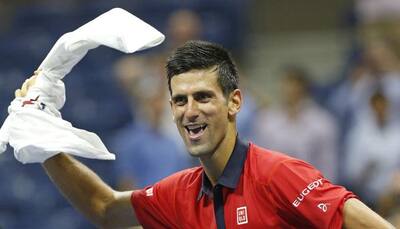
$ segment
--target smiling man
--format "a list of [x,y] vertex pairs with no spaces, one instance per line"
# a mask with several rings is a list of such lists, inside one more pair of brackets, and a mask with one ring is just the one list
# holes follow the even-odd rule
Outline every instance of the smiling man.
[[[236,127],[236,118],[243,101],[242,94],[238,86],[238,75],[234,64],[227,51],[217,45],[200,41],[190,41],[175,51],[168,60],[167,65],[168,84],[171,97],[170,102],[174,120],[190,154],[199,159],[201,166],[185,170],[172,175],[145,189],[125,192],[114,191],[95,174],[85,166],[70,156],[61,153],[45,161],[43,165],[51,179],[68,199],[96,225],[106,228],[114,228],[141,225],[145,228],[327,228],[392,228],[392,226],[358,200],[354,195],[343,187],[332,184],[317,170],[308,164],[280,153],[271,151],[240,140]],[[17,96],[23,96],[33,82],[29,81],[18,91]]]

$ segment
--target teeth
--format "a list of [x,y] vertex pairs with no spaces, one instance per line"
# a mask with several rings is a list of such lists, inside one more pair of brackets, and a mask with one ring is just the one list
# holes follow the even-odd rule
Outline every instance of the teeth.
[[207,125],[205,124],[197,124],[193,125],[189,125],[185,126],[185,127],[190,135],[194,135],[197,134],[205,129]]
[[189,125],[191,126],[187,126],[188,131],[189,130],[192,130],[200,128],[204,128],[205,125]]

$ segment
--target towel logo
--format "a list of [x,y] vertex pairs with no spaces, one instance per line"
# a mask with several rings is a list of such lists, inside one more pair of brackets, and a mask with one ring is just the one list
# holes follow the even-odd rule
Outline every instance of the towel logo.
[[26,100],[22,102],[22,107],[24,107],[26,105],[33,105],[37,104],[36,105],[39,110],[44,110],[46,108],[46,104],[43,103],[38,101],[38,100],[40,96],[39,95],[34,99],[32,99]]
[[26,105],[33,105],[35,101],[36,102],[39,98],[39,97],[38,95],[35,99],[31,99],[23,101],[22,103],[22,107],[24,107]]
[[248,222],[247,212],[247,208],[248,207],[245,206],[237,208],[237,225],[247,224]]

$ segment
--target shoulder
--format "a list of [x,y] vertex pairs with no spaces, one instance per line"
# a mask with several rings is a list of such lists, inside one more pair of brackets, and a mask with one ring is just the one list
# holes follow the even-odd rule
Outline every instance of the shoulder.
[[139,190],[135,190],[133,193],[134,199],[142,199],[151,196],[157,197],[151,199],[157,199],[161,202],[169,201],[173,201],[178,194],[184,193],[189,189],[194,190],[198,185],[201,181],[202,167],[194,167],[177,172],[157,182],[153,185],[151,185]]
[[283,161],[293,159],[295,159],[291,157],[282,153],[264,148],[257,145],[253,143],[250,143],[249,148],[249,153],[248,158],[250,163],[254,166],[261,166],[265,169],[267,170]]
[[201,182],[201,175],[203,170],[202,167],[198,166],[198,167],[189,168],[175,173],[163,179],[157,183],[160,186],[165,187],[169,187],[175,189],[186,189],[191,187],[196,184],[200,179]]
[[282,173],[282,170],[289,169],[298,165],[302,165],[307,163],[300,160],[279,152],[260,147],[252,143],[250,143],[249,151],[247,160],[248,160],[247,166],[246,168],[251,175],[257,182],[263,184],[268,185],[273,177],[277,175],[276,173]]
[[274,151],[260,147],[250,142],[249,154],[247,160],[249,160],[247,164],[246,168],[251,177],[257,182],[261,184],[268,185],[272,182],[283,179],[286,180],[299,176],[300,177],[306,177],[311,175],[312,178],[322,176],[319,171],[309,164],[299,159],[294,158],[280,152]]

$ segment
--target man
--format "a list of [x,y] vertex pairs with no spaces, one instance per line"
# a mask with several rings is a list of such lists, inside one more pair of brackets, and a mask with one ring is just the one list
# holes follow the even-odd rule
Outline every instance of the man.
[[[89,169],[70,156],[61,153],[45,161],[43,165],[52,180],[71,203],[98,226],[106,228],[116,228],[142,224],[146,228],[302,228],[388,228],[392,226],[354,197],[352,193],[339,186],[333,185],[316,170],[306,163],[278,153],[263,149],[253,144],[246,144],[239,139],[236,129],[236,116],[242,104],[242,95],[238,87],[238,77],[236,69],[228,53],[221,46],[199,41],[191,41],[176,50],[168,60],[167,67],[168,82],[171,98],[170,102],[174,120],[190,154],[199,159],[202,166],[182,171],[164,179],[154,185],[141,190],[122,192],[114,191]],[[32,81],[28,81],[16,92],[16,96],[24,96]]]
[[[347,183],[353,185],[363,200],[371,205],[376,206],[381,198],[387,191],[391,185],[399,167],[400,155],[400,143],[398,140],[400,137],[400,123],[393,117],[397,115],[391,111],[392,103],[382,90],[378,88],[369,95],[369,110],[363,115],[359,115],[355,121],[355,125],[350,128],[345,143],[345,151],[347,158],[345,168]],[[356,164],[349,163],[352,161],[360,162]]]

